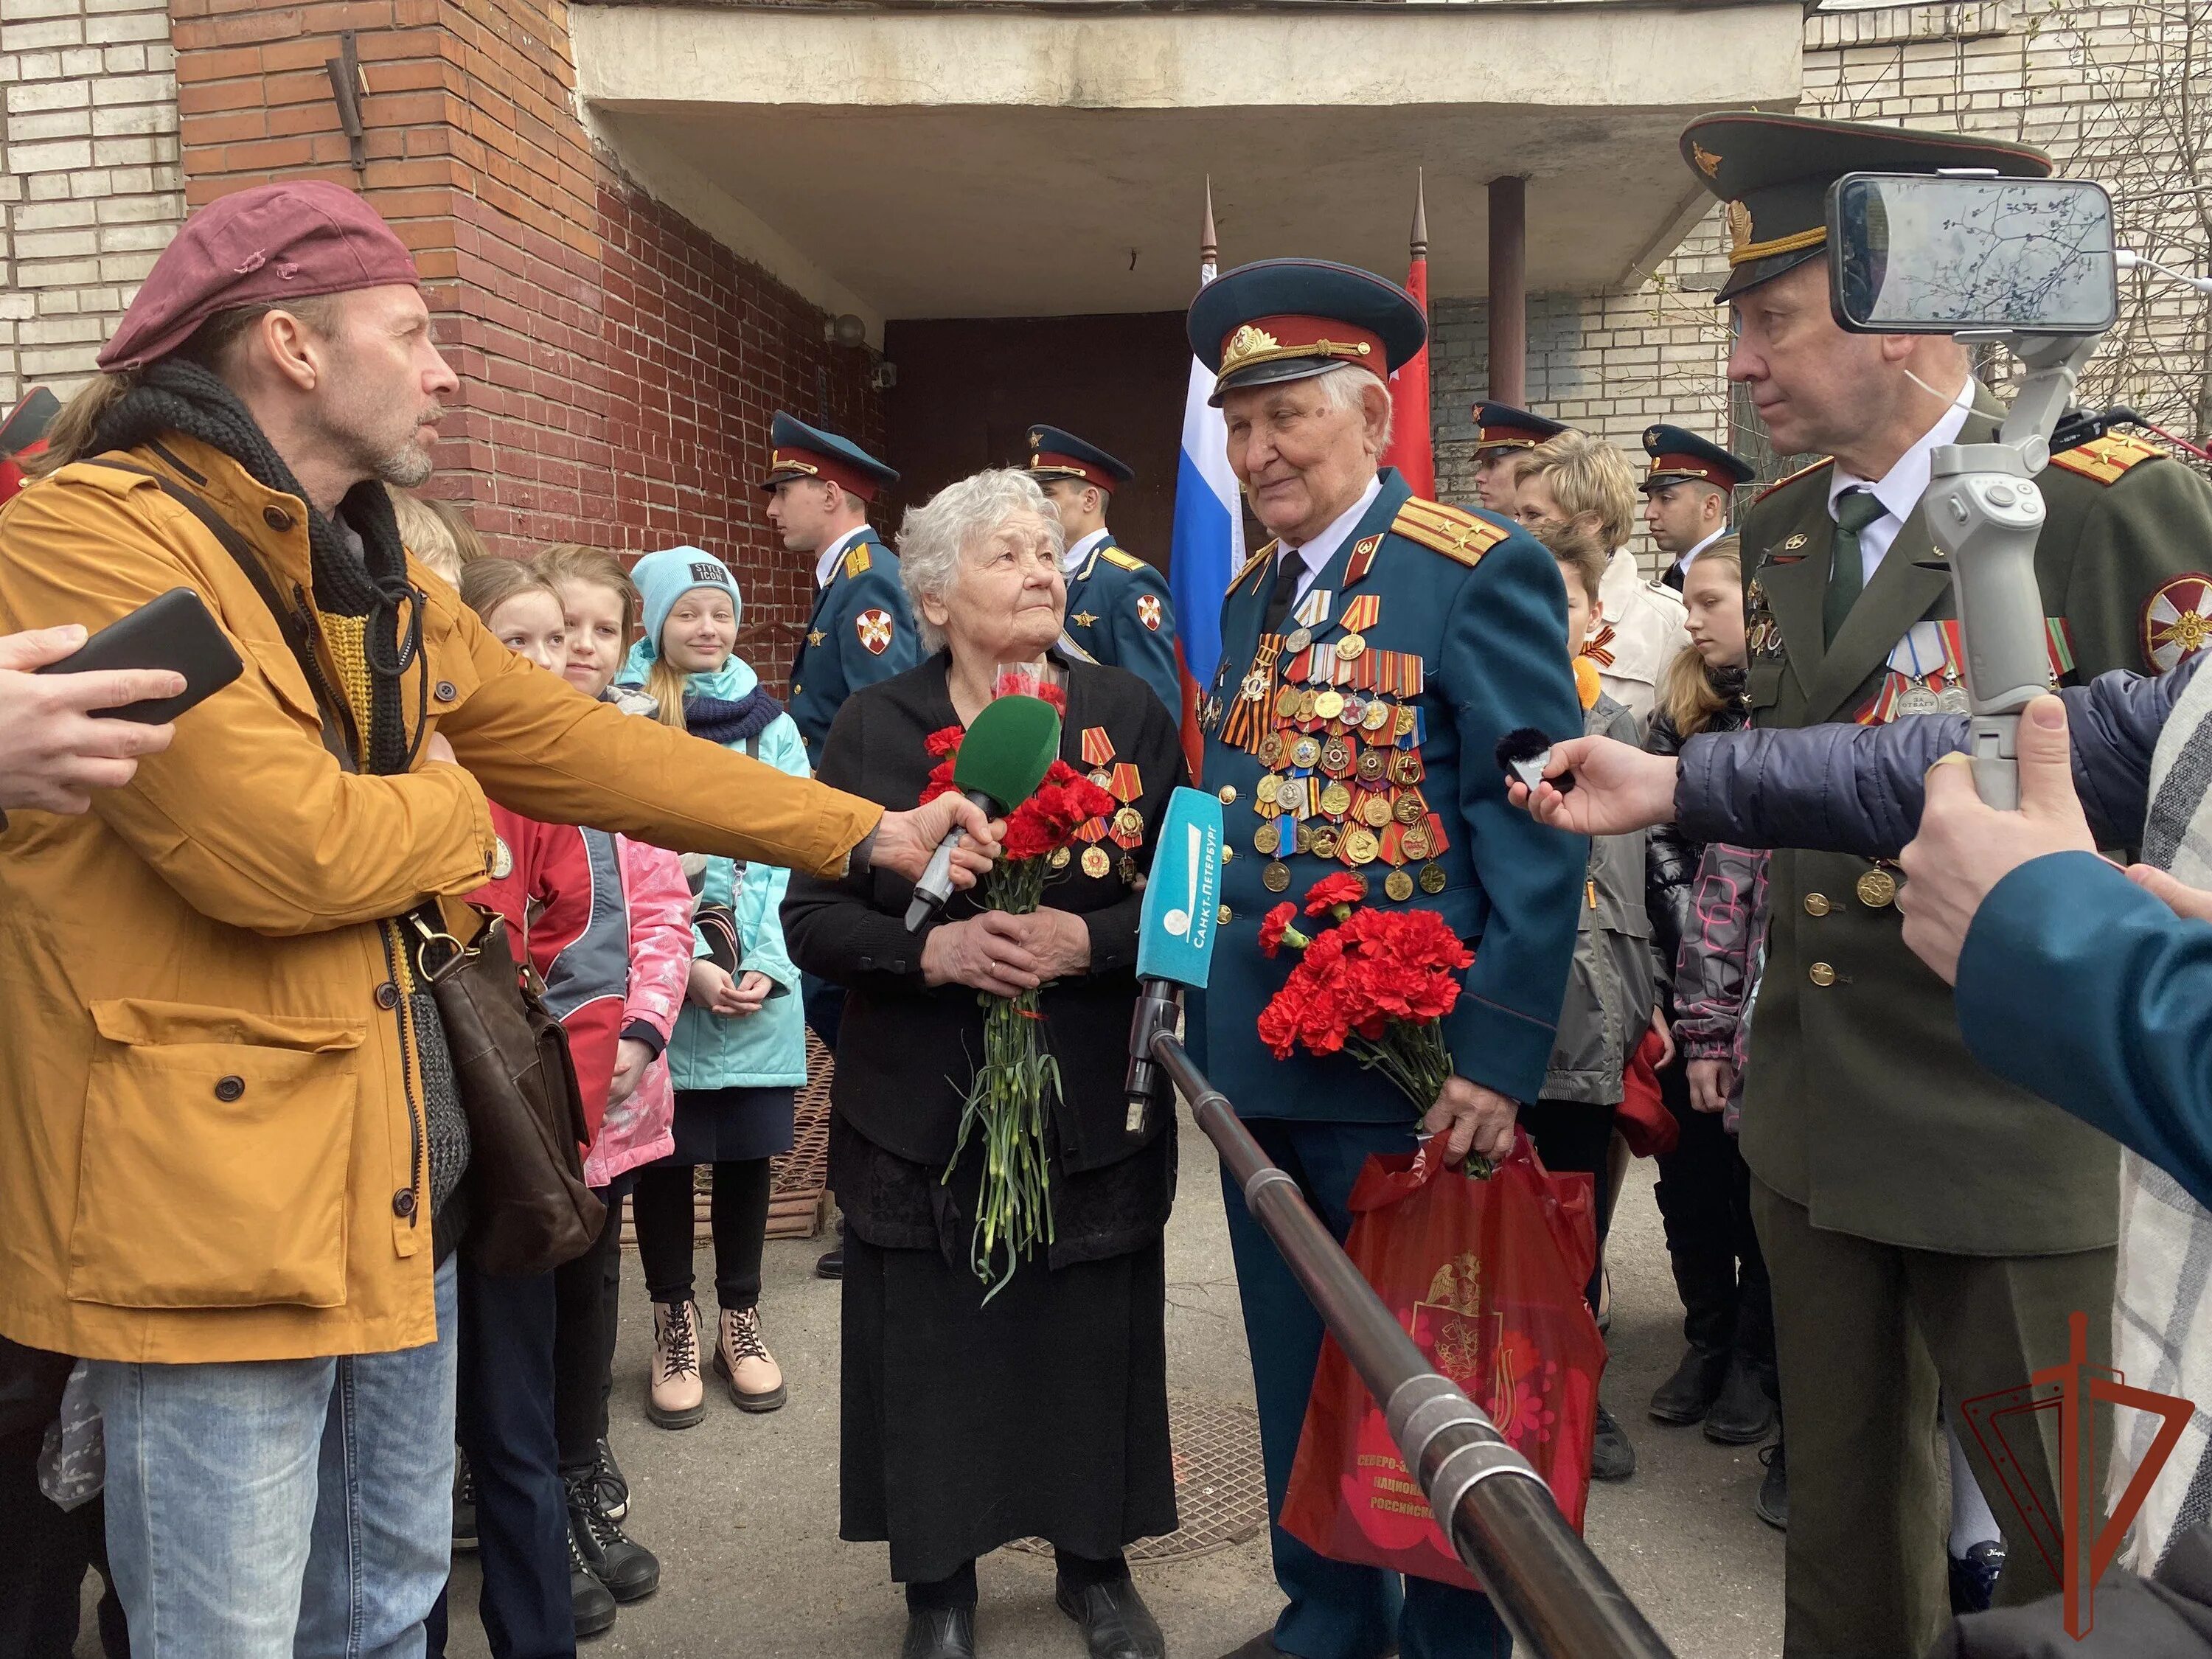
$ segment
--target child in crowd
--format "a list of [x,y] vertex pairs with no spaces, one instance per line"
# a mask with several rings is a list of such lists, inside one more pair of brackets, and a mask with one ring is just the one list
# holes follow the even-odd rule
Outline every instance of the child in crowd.
[[[1765,939],[1765,854],[1700,844],[1672,825],[1651,832],[1649,896],[1664,962],[1673,966],[1675,1032],[1686,1073],[1674,1105],[1681,1132],[1676,1149],[1661,1158],[1659,1198],[1677,1285],[1685,1307],[1686,1357],[1653,1398],[1652,1416],[1669,1424],[1703,1421],[1707,1438],[1726,1444],[1756,1443],[1780,1428],[1771,1294],[1763,1256],[1749,1214],[1749,1176],[1735,1139],[1735,1115]],[[1670,663],[1644,747],[1671,755],[1698,732],[1738,730],[1750,720],[1744,690],[1747,651],[1740,544],[1729,536],[1700,553],[1686,576],[1683,595],[1692,644]],[[1787,1466],[1780,1439],[1761,1456],[1769,1468],[1753,1508],[1771,1525],[1787,1526]]]
[[[495,1280],[497,1293],[527,1310],[527,1322],[501,1348],[479,1342],[501,1373],[471,1369],[471,1321],[490,1321],[463,1295],[463,1441],[474,1480],[477,1535],[483,1553],[485,1626],[495,1653],[542,1650],[514,1633],[549,1622],[557,1581],[576,1633],[591,1634],[611,1624],[618,1607],[658,1588],[659,1561],[620,1529],[628,1497],[605,1442],[605,1384],[611,1350],[608,1253],[619,1248],[619,1194],[598,1244],[581,1259],[527,1281]],[[506,870],[476,896],[506,918],[519,953],[526,953],[568,1037],[590,1134],[584,1173],[605,1198],[622,1170],[666,1150],[669,1104],[665,1066],[655,1063],[673,1024],[690,957],[690,897],[675,855],[604,832],[527,820],[494,805],[494,824],[507,855]],[[460,592],[505,644],[559,673],[569,672],[569,625],[562,596],[540,572],[514,562],[486,558],[464,568]],[[489,1388],[502,1395],[495,1406],[470,1396]],[[502,1481],[486,1455],[507,1465]],[[526,1322],[503,1310],[498,1321]],[[556,1525],[544,1522],[550,1498]]]
[[402,543],[408,551],[450,585],[458,588],[463,558],[460,548],[449,520],[434,509],[432,503],[403,489],[387,484],[385,489],[392,502]]
[[[718,1320],[713,1364],[740,1410],[772,1412],[787,1400],[785,1380],[763,1336],[759,1311],[762,1257],[771,1193],[769,1158],[792,1149],[795,1091],[805,1080],[805,1031],[796,971],[786,951],[779,912],[789,875],[781,868],[708,859],[699,876],[699,953],[668,1056],[676,1093],[673,1152],[641,1172],[632,1203],[641,1261],[654,1307],[654,1347],[647,1408],[655,1424],[674,1430],[699,1422],[706,1408],[699,1352],[701,1322],[693,1291],[694,1169],[711,1166],[711,1212]],[[634,571],[643,597],[644,630],[617,680],[647,693],[663,722],[747,753],[798,777],[809,770],[799,730],[734,651],[742,597],[726,567],[701,549],[679,547],[647,556]]]
[[[1612,1216],[1607,1162],[1626,1065],[1654,1016],[1656,975],[1644,890],[1644,838],[1640,833],[1592,838],[1576,949],[1541,1098],[1523,1107],[1520,1119],[1547,1170],[1592,1176],[1595,1227],[1601,1249]],[[1602,539],[1588,526],[1548,525],[1540,536],[1556,557],[1567,588],[1567,643],[1585,710],[1585,735],[1604,735],[1633,744],[1639,738],[1635,715],[1601,689],[1595,665],[1581,649],[1603,619],[1600,592],[1608,558]],[[1599,1404],[1591,1473],[1597,1480],[1626,1480],[1637,1466],[1633,1447],[1609,1410]],[[1586,1292],[1595,1316],[1600,1287],[1595,1267]]]

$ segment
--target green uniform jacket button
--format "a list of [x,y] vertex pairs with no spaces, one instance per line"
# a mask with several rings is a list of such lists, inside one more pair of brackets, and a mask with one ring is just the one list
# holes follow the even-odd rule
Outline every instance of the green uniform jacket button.
[[1817,892],[1807,894],[1804,899],[1804,908],[1808,914],[1815,917],[1824,917],[1831,912],[1831,902],[1826,895]]
[[1218,798],[1224,805],[1233,804],[1237,797],[1237,791],[1233,785],[1224,785],[1218,790]]
[[1836,971],[1831,964],[1824,962],[1815,962],[1808,968],[1808,977],[1814,985],[1824,988],[1831,986],[1836,981],[1837,976]]

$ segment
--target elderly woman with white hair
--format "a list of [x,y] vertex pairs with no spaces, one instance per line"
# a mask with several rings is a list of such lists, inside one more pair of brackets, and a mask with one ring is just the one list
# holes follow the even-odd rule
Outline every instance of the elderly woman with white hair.
[[[988,471],[951,485],[905,518],[900,566],[930,658],[848,699],[826,738],[819,777],[886,804],[914,804],[936,762],[932,735],[971,722],[1011,667],[1033,671],[1065,704],[1062,755],[1122,803],[1060,861],[1033,915],[982,910],[963,894],[919,937],[906,931],[911,883],[868,874],[844,882],[794,879],[783,911],[787,946],[801,967],[848,988],[833,1094],[830,1176],[848,1220],[842,1322],[842,1537],[890,1542],[891,1577],[905,1583],[910,1615],[901,1659],[964,1659],[975,1651],[975,1558],[1016,1539],[1038,1535],[1055,1546],[1059,1601],[1098,1659],[1157,1659],[1165,1645],[1128,1577],[1122,1547],[1176,1526],[1164,1380],[1163,1231],[1175,1188],[1174,1114],[1156,1112],[1142,1133],[1127,1132],[1122,1087],[1142,883],[1168,794],[1187,777],[1173,719],[1138,676],[1091,661],[1064,641],[1060,525],[1036,483],[1018,471]],[[982,1047],[985,1001],[1041,986],[1042,1034],[1060,1069],[1047,1149],[1054,1236],[986,1305],[968,1254],[981,1174],[978,1146],[953,1162],[963,1100]]]

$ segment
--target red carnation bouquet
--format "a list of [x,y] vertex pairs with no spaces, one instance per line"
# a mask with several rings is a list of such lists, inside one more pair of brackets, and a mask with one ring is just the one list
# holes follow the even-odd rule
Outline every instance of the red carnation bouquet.
[[[1009,1282],[1019,1261],[1054,1237],[1045,1152],[1045,1116],[1061,1092],[1057,1061],[1042,1043],[1036,989],[1010,998],[987,992],[977,994],[985,1013],[984,1053],[967,1096],[954,1155],[943,1177],[948,1182],[972,1139],[981,1143],[983,1164],[970,1250],[971,1267],[987,1289],[986,1303]],[[1022,915],[1039,910],[1054,854],[1071,845],[1079,827],[1120,805],[1108,793],[1062,760],[1056,759],[1036,793],[1009,813],[999,857],[977,889],[981,907]],[[954,788],[953,775],[964,728],[953,725],[929,735],[927,751],[939,758],[919,798],[922,805]],[[1042,696],[1065,712],[1064,693],[1048,683],[1020,683],[1004,672],[995,690]]]
[[1363,1066],[1379,1071],[1424,1113],[1436,1100],[1455,1069],[1439,1024],[1462,994],[1462,975],[1474,957],[1439,915],[1425,910],[1365,908],[1366,881],[1348,871],[1325,877],[1307,890],[1303,907],[1305,918],[1332,917],[1336,926],[1308,933],[1297,927],[1300,908],[1287,901],[1273,908],[1262,921],[1259,938],[1263,953],[1272,958],[1285,945],[1303,955],[1258,1018],[1258,1034],[1279,1059],[1287,1059],[1300,1046],[1316,1056],[1348,1053]]

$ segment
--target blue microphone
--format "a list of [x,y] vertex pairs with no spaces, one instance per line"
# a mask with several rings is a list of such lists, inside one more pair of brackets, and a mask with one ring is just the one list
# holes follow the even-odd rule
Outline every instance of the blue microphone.
[[1152,1053],[1153,1040],[1162,1032],[1172,1032],[1180,1005],[1178,987],[1205,987],[1218,927],[1224,827],[1221,805],[1216,798],[1196,788],[1181,787],[1173,792],[1161,820],[1140,914],[1137,974],[1142,984],[1130,1036],[1125,1128],[1132,1136],[1143,1133],[1162,1079]]

